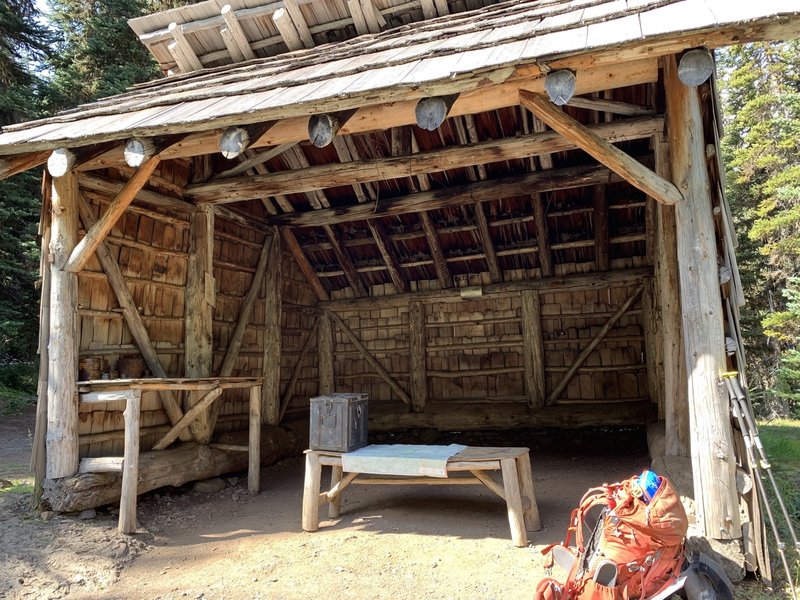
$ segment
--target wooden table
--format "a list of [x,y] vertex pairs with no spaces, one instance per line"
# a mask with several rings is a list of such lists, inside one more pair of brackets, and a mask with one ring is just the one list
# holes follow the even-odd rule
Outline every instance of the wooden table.
[[[526,530],[538,531],[541,526],[535,495],[528,448],[480,447],[468,447],[449,459],[447,463],[448,478],[398,476],[392,475],[368,475],[343,471],[341,452],[307,450],[302,516],[302,528],[309,532],[319,530],[319,509],[322,504],[329,503],[329,518],[336,518],[340,515],[341,493],[350,483],[407,485],[411,484],[446,485],[482,484],[506,501],[512,540],[516,546],[523,547],[528,543]],[[320,493],[321,475],[322,466],[332,466],[330,489]],[[490,471],[500,471],[502,475],[502,485],[491,476]]]

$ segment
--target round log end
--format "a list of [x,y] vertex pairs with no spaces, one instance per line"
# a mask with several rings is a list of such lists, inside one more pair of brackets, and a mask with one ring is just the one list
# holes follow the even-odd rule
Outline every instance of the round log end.
[[136,138],[131,138],[126,144],[124,150],[124,156],[126,164],[131,167],[136,168],[140,166],[154,154],[155,149],[151,140]]
[[76,157],[68,148],[58,148],[52,152],[47,162],[48,171],[52,177],[57,178],[66,174],[75,165]]
[[416,104],[415,111],[416,123],[421,128],[430,131],[434,131],[441,126],[446,118],[449,108],[443,98],[437,97],[423,98]]
[[243,153],[250,143],[248,132],[244,129],[239,127],[229,127],[223,131],[220,140],[219,148],[225,158],[232,159]]
[[544,87],[551,101],[555,104],[559,106],[565,105],[571,99],[575,92],[576,80],[575,73],[567,69],[563,69],[550,72],[545,78]]
[[326,114],[322,115],[315,115],[309,118],[308,131],[310,141],[318,148],[323,148],[331,144],[340,126],[337,118],[333,115]]
[[714,71],[714,58],[710,50],[706,48],[695,48],[684,53],[679,62],[678,69],[678,77],[684,84],[690,87],[697,87],[709,79]]

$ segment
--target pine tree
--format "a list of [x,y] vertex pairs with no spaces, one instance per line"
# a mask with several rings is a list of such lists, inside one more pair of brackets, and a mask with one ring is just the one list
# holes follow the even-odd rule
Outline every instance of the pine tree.
[[796,323],[800,321],[800,307],[792,299],[792,287],[800,273],[800,41],[780,43],[762,43],[733,47],[720,54],[722,99],[726,116],[726,133],[723,144],[727,167],[728,195],[735,215],[740,244],[737,253],[748,303],[742,317],[750,356],[749,367],[756,372],[756,379],[769,386],[780,383],[776,391],[787,400],[799,392],[800,388],[789,389],[800,382],[782,377],[788,360],[794,360],[800,336]]
[[[36,238],[39,213],[40,173],[23,173],[7,181],[0,181],[0,239],[0,362],[28,362],[35,356],[38,315],[38,294],[34,286],[39,260],[38,244]],[[47,32],[37,21],[37,12],[31,0],[1,0],[0,5],[0,126],[20,120],[37,116],[40,82],[34,73],[37,64],[45,59],[49,40]]]

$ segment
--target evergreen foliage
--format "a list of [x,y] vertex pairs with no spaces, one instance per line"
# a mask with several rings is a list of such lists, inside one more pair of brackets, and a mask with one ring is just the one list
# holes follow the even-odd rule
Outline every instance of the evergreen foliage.
[[800,355],[797,350],[800,339],[800,176],[800,41],[751,44],[730,48],[720,53],[721,85],[726,131],[723,147],[727,168],[727,194],[732,207],[739,235],[738,257],[747,301],[743,314],[744,337],[748,347],[751,378],[764,388],[772,388],[785,407],[787,402],[797,408],[800,397]]

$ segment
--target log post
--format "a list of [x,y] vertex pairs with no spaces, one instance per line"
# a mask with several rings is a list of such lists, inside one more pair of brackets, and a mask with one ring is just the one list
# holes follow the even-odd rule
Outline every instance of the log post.
[[671,267],[679,272],[685,358],[687,369],[692,463],[697,526],[701,535],[714,540],[736,540],[742,536],[735,477],[735,460],[728,405],[720,375],[726,368],[722,305],[717,272],[717,251],[709,180],[705,159],[705,143],[699,89],[686,87],[679,79],[676,58],[672,56],[664,59],[664,76],[666,96],[666,108],[673,180],[686,200],[675,206],[678,264]]
[[425,307],[420,301],[412,301],[409,307],[410,335],[410,346],[411,350],[410,363],[411,372],[410,372],[412,408],[413,412],[423,412],[427,401],[426,339],[425,332]]
[[50,324],[48,346],[48,399],[46,449],[46,476],[50,479],[74,475],[78,469],[78,403],[76,382],[78,367],[77,344],[77,275],[65,270],[66,263],[77,243],[78,231],[78,184],[75,172],[70,172],[53,180],[51,200],[50,283]]
[[250,494],[258,494],[260,486],[260,455],[261,421],[261,390],[257,385],[249,389],[249,429],[248,452],[248,490]]
[[138,482],[139,448],[139,431],[141,407],[141,392],[137,390],[131,390],[128,394],[124,415],[125,426],[124,449],[124,456],[122,476],[120,507],[118,529],[120,533],[127,534],[135,533],[137,527],[136,518]]
[[318,342],[319,395],[326,395],[334,392],[334,341],[331,317],[329,311],[323,311],[319,319]]
[[[665,375],[662,382],[667,456],[689,457],[689,414],[687,393],[686,366],[683,357],[683,345],[681,327],[681,303],[679,286],[675,212],[675,208],[656,203],[656,250],[654,254],[654,271],[661,319],[662,371]],[[663,177],[671,178],[671,170],[669,162],[669,143],[660,135],[656,135],[654,141],[656,172]]]
[[534,290],[526,290],[521,293],[522,330],[525,356],[525,384],[529,407],[541,407],[545,405],[546,395],[546,386],[544,356],[544,350],[541,326],[541,313],[539,292]]
[[262,398],[261,417],[266,424],[277,425],[280,420],[281,344],[282,296],[282,278],[281,261],[282,255],[280,239],[276,232],[271,254],[268,260],[264,281],[265,291],[265,324],[264,341]]
[[35,428],[31,462],[31,470],[34,474],[34,491],[32,500],[34,508],[38,508],[41,500],[42,487],[46,472],[47,393],[49,360],[48,355],[48,343],[50,328],[50,280],[51,274],[49,261],[50,227],[50,217],[51,179],[48,173],[44,173],[42,185],[42,204],[39,231],[41,237],[40,264],[41,288],[40,313],[40,328],[38,342],[38,352],[40,359],[37,393],[37,402]]
[[[212,272],[214,224],[214,212],[205,208],[192,215],[190,226],[190,245],[187,270],[187,282],[185,294],[185,377],[208,377],[212,375],[213,350],[212,343],[212,315],[215,302],[215,283]],[[208,443],[213,432],[207,411],[191,423],[190,428],[199,443]],[[203,397],[203,392],[190,392],[187,396],[187,404],[184,408],[186,412]]]

